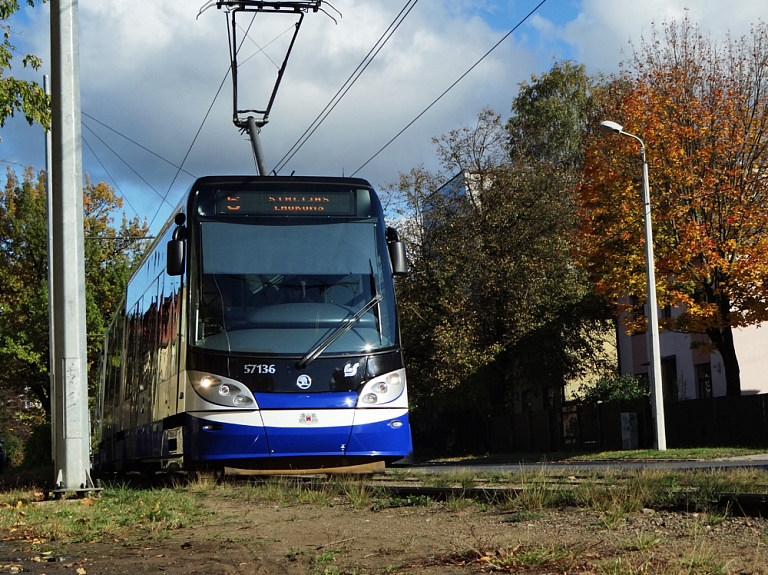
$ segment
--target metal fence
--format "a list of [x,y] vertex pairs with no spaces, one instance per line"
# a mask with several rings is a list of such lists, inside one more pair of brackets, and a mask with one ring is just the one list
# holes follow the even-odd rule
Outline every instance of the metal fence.
[[[430,455],[529,452],[580,451],[608,451],[632,448],[653,448],[655,431],[649,399],[640,400],[609,402],[591,405],[572,405],[550,410],[485,416],[465,412],[433,414],[427,422],[415,417],[413,429],[416,452]],[[669,402],[665,404],[666,439],[668,448],[689,447],[768,447],[768,394]]]

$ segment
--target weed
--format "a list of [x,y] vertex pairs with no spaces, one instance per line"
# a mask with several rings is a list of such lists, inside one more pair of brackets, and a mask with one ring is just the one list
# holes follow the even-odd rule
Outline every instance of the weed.
[[293,562],[297,561],[300,556],[304,555],[304,551],[302,550],[291,550],[285,554],[285,556],[289,561]]
[[527,545],[519,544],[513,547],[499,547],[491,549],[473,550],[477,555],[476,560],[489,569],[509,571],[522,569],[539,568],[546,566],[547,570],[564,570],[570,562],[571,554],[565,547],[552,545]]
[[473,499],[462,496],[451,495],[448,499],[446,503],[447,509],[453,512],[457,512],[465,509],[474,505],[476,503]]
[[681,562],[681,566],[686,570],[680,572],[690,575],[721,575],[726,572],[724,564],[716,561],[714,553],[710,548],[705,550],[703,544],[697,548],[694,548],[689,556],[684,558]]
[[605,562],[598,565],[598,575],[636,575],[647,572],[645,569],[634,567],[631,562],[622,558]]
[[333,550],[326,550],[318,556],[313,558],[312,562],[316,563],[325,564],[335,561],[339,554],[339,551]]
[[644,531],[639,533],[634,540],[625,542],[622,547],[628,551],[632,551],[649,550],[658,547],[664,543],[664,538],[655,533]]
[[505,523],[519,523],[523,522],[534,521],[542,517],[542,513],[533,511],[523,510],[519,511],[513,512],[507,515],[504,520]]
[[361,482],[349,482],[343,488],[343,492],[346,499],[355,509],[360,509],[369,508],[373,505],[375,498],[375,493],[373,489]]
[[446,482],[446,486],[459,484],[463,489],[471,489],[476,485],[478,480],[477,473],[467,469],[460,469],[451,473],[445,473],[443,478]]
[[619,505],[614,505],[605,511],[601,516],[601,525],[605,528],[612,531],[617,529],[626,519],[626,513],[623,507]]

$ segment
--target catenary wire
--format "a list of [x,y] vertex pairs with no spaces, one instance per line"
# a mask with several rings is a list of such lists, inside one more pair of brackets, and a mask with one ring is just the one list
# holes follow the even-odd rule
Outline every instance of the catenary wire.
[[[160,155],[87,113],[82,111],[81,114],[86,117],[130,142],[140,148],[188,175],[195,178],[196,176],[179,165],[177,165]],[[83,125],[92,133],[114,154],[145,182],[162,200],[160,207],[162,207],[162,203],[169,203],[166,198],[167,194],[164,196],[156,190],[143,178],[122,158],[97,135],[92,128],[83,123]],[[291,26],[263,47],[256,44],[259,49],[256,53],[252,54],[246,61],[256,56],[293,28],[293,26]],[[104,170],[112,180],[115,186],[119,191],[119,187],[114,179],[99,158],[92,147],[86,142],[87,146]],[[228,70],[216,95],[214,103],[221,90],[229,72]],[[129,200],[121,191],[120,193],[128,204],[131,205]],[[137,216],[139,214],[134,210]]]
[[167,197],[170,192],[184,165],[190,154],[192,149],[195,144],[210,113],[224,85],[229,74],[229,68],[227,71],[209,107],[192,141],[189,146],[181,163],[168,189],[162,198],[163,200],[158,207],[150,222],[149,227],[151,230],[151,227],[158,215],[162,207],[163,203],[170,203],[167,201]]
[[276,174],[284,168],[333,110],[366,69],[402,23],[419,0],[408,0],[404,6],[386,30],[376,42],[357,67],[311,124],[278,163],[274,169]]
[[[84,112],[80,112],[84,116],[109,130],[133,144],[156,157],[166,163],[176,168],[180,168],[180,167],[157,153],[149,149],[138,142],[125,135],[94,117]],[[192,177],[197,177],[186,170],[182,169],[183,172]],[[88,129],[93,132],[89,127]]]
[[[205,123],[206,122],[231,70],[231,64],[227,70],[217,91],[187,151],[163,199],[150,222],[149,227],[151,227],[162,207],[162,203],[167,201],[166,199],[172,188],[180,172],[199,136]],[[245,36],[238,47],[236,49],[235,54],[237,54],[242,47],[248,32],[246,32]],[[249,32],[255,18],[255,12],[248,27]],[[227,30],[228,38],[230,33],[228,21],[225,21]]]
[[126,195],[122,191],[112,175],[101,160],[98,155],[90,144],[85,136],[81,134],[81,138],[83,142],[93,155],[96,160],[100,165],[112,182],[115,188],[138,218],[140,217],[137,211],[128,199]]
[[[94,135],[105,147],[121,161],[143,182],[160,197],[164,199],[162,195],[143,177],[131,166],[96,133],[94,131],[87,123],[81,121],[81,125]],[[89,146],[92,152],[94,150]]]
[[489,50],[466,71],[443,92],[431,103],[392,138],[364,163],[351,174],[352,177],[359,172],[381,153],[418,120],[461,81],[468,75],[489,55],[537,11],[548,0],[541,0],[531,11],[506,34]]

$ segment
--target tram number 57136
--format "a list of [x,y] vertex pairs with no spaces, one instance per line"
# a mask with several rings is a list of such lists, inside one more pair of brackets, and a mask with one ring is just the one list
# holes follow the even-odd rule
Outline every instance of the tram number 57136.
[[277,371],[274,364],[245,364],[244,367],[244,374],[273,374]]

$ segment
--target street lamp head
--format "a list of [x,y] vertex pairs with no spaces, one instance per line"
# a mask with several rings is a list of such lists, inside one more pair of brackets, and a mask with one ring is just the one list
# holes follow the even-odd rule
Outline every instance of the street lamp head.
[[612,121],[605,120],[600,123],[600,127],[607,130],[618,133],[622,132],[623,128],[620,124]]

